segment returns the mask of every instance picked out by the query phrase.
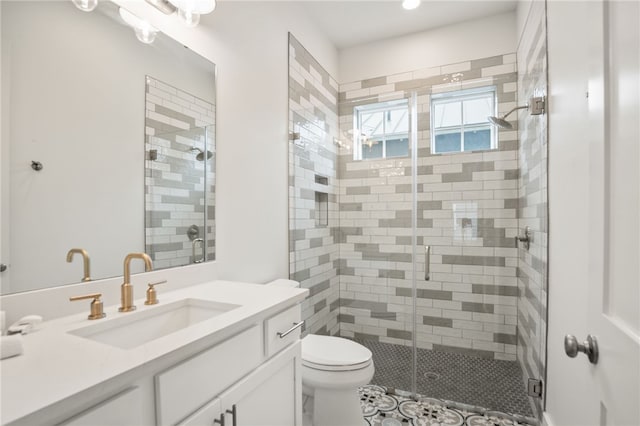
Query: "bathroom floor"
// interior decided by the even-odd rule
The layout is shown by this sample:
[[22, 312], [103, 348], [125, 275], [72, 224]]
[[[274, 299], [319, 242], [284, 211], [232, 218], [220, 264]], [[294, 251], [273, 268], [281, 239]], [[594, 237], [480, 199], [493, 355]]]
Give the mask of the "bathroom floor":
[[507, 415], [502, 413], [474, 409], [460, 405], [453, 406], [449, 403], [439, 400], [418, 396], [417, 400], [389, 393], [386, 388], [374, 385], [365, 385], [359, 389], [360, 400], [366, 425], [375, 426], [441, 426], [521, 426], [534, 424], [529, 422], [525, 419]]
[[[525, 417], [534, 417], [526, 394], [520, 367], [517, 362], [478, 358], [460, 354], [418, 349], [417, 393], [425, 397], [455, 402]], [[367, 340], [358, 342], [364, 345], [372, 351], [376, 373], [370, 384], [384, 386], [391, 394], [406, 395], [411, 388], [412, 348], [405, 346], [383, 343]]]

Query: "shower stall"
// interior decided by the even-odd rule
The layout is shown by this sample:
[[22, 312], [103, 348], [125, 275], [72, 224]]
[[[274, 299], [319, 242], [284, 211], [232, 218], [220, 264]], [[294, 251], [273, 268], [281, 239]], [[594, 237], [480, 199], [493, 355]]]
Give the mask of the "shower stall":
[[[311, 291], [302, 308], [307, 333], [333, 334], [357, 341], [372, 350], [376, 372], [372, 382], [386, 392], [419, 400], [434, 399], [463, 407], [473, 407], [532, 418], [542, 414], [546, 321], [546, 127], [544, 114], [532, 115], [524, 108], [508, 117], [513, 129], [492, 125], [487, 117], [500, 117], [519, 106], [519, 99], [543, 98], [546, 90], [544, 39], [525, 40], [521, 47], [531, 51], [520, 64], [512, 53], [338, 85], [292, 34], [289, 39], [290, 120], [289, 124], [290, 276]], [[538, 27], [530, 31], [541, 38]]]

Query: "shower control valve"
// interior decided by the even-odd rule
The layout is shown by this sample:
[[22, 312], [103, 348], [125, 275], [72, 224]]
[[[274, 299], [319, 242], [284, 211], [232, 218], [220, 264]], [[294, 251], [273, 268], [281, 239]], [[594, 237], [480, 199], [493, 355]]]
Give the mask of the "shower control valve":
[[523, 247], [527, 250], [529, 250], [530, 246], [530, 244], [533, 240], [533, 235], [530, 227], [528, 225], [525, 229], [524, 235], [520, 236], [520, 235], [515, 237], [515, 241], [516, 249], [518, 246], [518, 242], [519, 242], [523, 243]]

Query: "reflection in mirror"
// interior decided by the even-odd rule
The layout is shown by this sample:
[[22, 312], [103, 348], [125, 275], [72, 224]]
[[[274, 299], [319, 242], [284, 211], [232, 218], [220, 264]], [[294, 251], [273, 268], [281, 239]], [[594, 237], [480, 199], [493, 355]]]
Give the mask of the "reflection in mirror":
[[152, 257], [155, 268], [162, 268], [202, 262], [214, 257], [214, 241], [213, 234], [214, 206], [213, 202], [214, 184], [213, 126], [214, 104], [147, 75], [146, 94], [146, 148], [147, 152], [145, 190], [146, 204], [146, 252]]
[[[146, 251], [153, 257], [156, 269], [214, 259], [215, 93], [215, 65], [160, 32], [152, 44], [142, 44], [120, 17], [116, 4], [102, 1], [92, 13], [81, 12], [70, 2], [33, 1], [29, 2], [1, 2], [2, 69], [1, 236], [0, 263], [8, 266], [0, 275], [0, 293], [5, 294], [79, 282], [85, 277], [83, 257], [75, 256], [69, 264], [65, 258], [70, 249], [86, 250], [92, 280], [121, 275], [126, 253]], [[153, 91], [171, 88], [163, 98]], [[193, 224], [199, 231], [187, 232]], [[152, 150], [158, 157], [151, 161]]]

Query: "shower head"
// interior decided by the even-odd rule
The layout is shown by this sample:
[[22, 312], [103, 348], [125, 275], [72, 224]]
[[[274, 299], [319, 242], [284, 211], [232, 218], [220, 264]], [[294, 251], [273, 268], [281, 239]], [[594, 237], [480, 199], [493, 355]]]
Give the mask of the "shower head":
[[507, 129], [513, 129], [513, 125], [505, 119], [516, 110], [523, 109], [530, 109], [530, 113], [533, 115], [539, 115], [545, 113], [545, 97], [531, 97], [530, 102], [522, 106], [516, 106], [501, 117], [491, 116], [487, 117], [488, 121], [500, 128]]
[[[204, 161], [205, 157], [205, 154], [203, 150], [197, 147], [192, 147], [188, 150], [191, 151], [197, 151], [198, 153], [196, 156], [196, 160], [200, 161]], [[212, 151], [207, 150], [206, 153], [206, 159], [211, 159], [213, 155]]]
[[513, 127], [511, 123], [506, 120], [506, 115], [502, 118], [493, 116], [489, 116], [488, 118], [489, 122], [490, 122], [500, 128], [507, 129], [513, 129]]
[[512, 109], [505, 114], [501, 117], [489, 116], [488, 121], [500, 128], [505, 129], [513, 129], [513, 125], [505, 119], [510, 115], [510, 114], [517, 110], [522, 109], [528, 109], [529, 105], [528, 103], [523, 106], [519, 106]]

